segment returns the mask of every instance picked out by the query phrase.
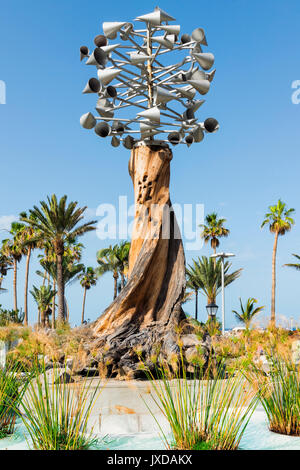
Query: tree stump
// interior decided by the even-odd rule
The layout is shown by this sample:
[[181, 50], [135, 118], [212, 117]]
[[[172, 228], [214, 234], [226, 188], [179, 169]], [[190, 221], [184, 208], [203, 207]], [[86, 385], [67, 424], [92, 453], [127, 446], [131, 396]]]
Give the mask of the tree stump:
[[185, 257], [180, 233], [172, 207], [169, 194], [171, 151], [168, 146], [140, 145], [132, 150], [129, 166], [129, 173], [133, 181], [135, 200], [135, 217], [129, 261], [129, 274], [127, 283], [118, 296], [95, 323], [94, 334], [97, 338], [97, 345], [108, 367], [108, 374], [138, 378], [141, 374], [139, 356], [150, 366], [157, 354], [167, 359], [174, 355], [178, 357], [180, 350], [178, 344], [177, 327], [186, 319], [181, 304], [185, 288]]

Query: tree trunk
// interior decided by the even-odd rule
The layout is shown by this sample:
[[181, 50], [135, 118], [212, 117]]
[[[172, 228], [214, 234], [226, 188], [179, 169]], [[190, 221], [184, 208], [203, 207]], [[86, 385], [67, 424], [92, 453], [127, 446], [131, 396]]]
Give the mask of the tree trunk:
[[85, 287], [84, 289], [83, 302], [82, 311], [82, 315], [81, 324], [85, 323], [84, 322], [84, 313], [85, 309], [86, 293], [87, 289]]
[[149, 360], [159, 343], [160, 353], [166, 357], [175, 354], [179, 355], [176, 332], [176, 327], [185, 317], [181, 304], [185, 288], [185, 261], [182, 241], [176, 219], [170, 201], [169, 190], [171, 151], [168, 147], [142, 146], [132, 149], [129, 165], [129, 172], [133, 182], [136, 208], [129, 262], [128, 281], [118, 296], [95, 323], [94, 333], [99, 339], [94, 343], [105, 352], [105, 357], [111, 361], [113, 374], [137, 376], [140, 371], [139, 361], [135, 348], [142, 349], [144, 357]]
[[113, 275], [114, 281], [114, 295], [113, 299], [115, 300], [118, 294], [117, 290], [118, 288], [118, 273], [114, 273]]
[[57, 254], [57, 285], [58, 307], [58, 321], [59, 323], [63, 323], [65, 319], [64, 297], [64, 282], [63, 277], [62, 254]]
[[16, 312], [17, 308], [17, 261], [14, 257], [13, 262], [13, 281], [14, 299], [14, 309]]
[[122, 290], [125, 286], [125, 276], [123, 272], [120, 273], [121, 277], [121, 288]]
[[278, 232], [276, 232], [275, 235], [272, 258], [272, 286], [271, 307], [271, 326], [274, 327], [276, 326], [275, 311], [275, 305], [276, 285], [276, 256], [277, 252], [278, 236]]
[[[52, 307], [52, 328], [54, 331], [55, 327], [55, 311], [56, 313], [55, 305], [56, 295], [53, 296]], [[56, 289], [56, 282], [54, 278], [53, 280], [53, 289], [54, 293]]]
[[25, 283], [24, 303], [24, 311], [25, 315], [24, 319], [24, 323], [27, 327], [28, 323], [28, 287], [29, 273], [29, 269], [31, 254], [31, 249], [29, 246], [28, 249], [26, 263]]
[[195, 293], [195, 319], [198, 320], [198, 290], [196, 290]]

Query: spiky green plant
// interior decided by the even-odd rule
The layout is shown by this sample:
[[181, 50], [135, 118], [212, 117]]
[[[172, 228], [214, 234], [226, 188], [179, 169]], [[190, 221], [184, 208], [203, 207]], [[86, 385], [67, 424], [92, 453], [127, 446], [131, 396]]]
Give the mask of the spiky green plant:
[[[146, 369], [146, 373], [152, 385], [151, 398], [168, 422], [171, 430], [171, 438], [166, 434], [158, 422], [163, 439], [167, 448], [174, 448], [180, 450], [210, 449], [215, 450], [233, 450], [238, 449], [240, 442], [250, 418], [256, 406], [257, 400], [251, 390], [245, 390], [246, 379], [240, 374], [236, 376], [229, 374], [228, 378], [224, 380], [224, 364], [220, 364], [212, 374], [213, 363], [204, 371], [200, 368], [192, 374], [188, 374], [182, 358], [176, 372], [172, 371], [168, 364], [161, 363], [157, 366], [155, 374]], [[152, 416], [156, 419], [155, 415], [151, 407], [147, 405]]]
[[53, 369], [50, 375], [47, 371], [43, 362], [41, 374], [38, 365], [35, 366], [35, 378], [29, 382], [27, 390], [22, 400], [23, 413], [21, 415], [22, 420], [27, 430], [32, 442], [33, 448], [40, 450], [87, 450], [98, 445], [98, 440], [93, 435], [93, 428], [88, 429], [88, 422], [96, 400], [103, 388], [98, 381], [95, 387], [90, 379], [79, 383], [69, 384], [61, 381], [57, 369]]
[[7, 365], [3, 368], [0, 368], [0, 440], [8, 435], [13, 434], [17, 415], [17, 411], [22, 397], [26, 387], [26, 381], [21, 382], [19, 376], [19, 367], [15, 365]]
[[269, 370], [267, 374], [262, 365], [252, 364], [252, 371], [247, 375], [252, 384], [256, 384], [257, 394], [266, 412], [269, 424], [269, 429], [274, 432], [287, 435], [300, 436], [300, 368], [286, 355], [280, 354], [274, 350], [266, 354], [269, 365]]

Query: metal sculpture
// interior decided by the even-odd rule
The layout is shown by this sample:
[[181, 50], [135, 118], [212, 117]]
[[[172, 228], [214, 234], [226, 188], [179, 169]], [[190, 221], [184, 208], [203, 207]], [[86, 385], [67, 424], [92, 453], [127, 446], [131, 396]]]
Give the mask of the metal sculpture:
[[[91, 53], [86, 45], [80, 48], [80, 60], [86, 59], [86, 65], [96, 66], [97, 77], [90, 78], [82, 93], [95, 93], [98, 97], [96, 108], [97, 116], [89, 112], [83, 115], [80, 121], [82, 126], [87, 129], [94, 129], [96, 134], [101, 137], [111, 137], [111, 146], [118, 147], [121, 141], [126, 148], [132, 149], [136, 143], [140, 142], [161, 144], [165, 143], [190, 145], [202, 141], [205, 134], [215, 132], [219, 127], [217, 120], [209, 117], [202, 122], [197, 122], [196, 113], [205, 101], [201, 96], [208, 93], [216, 71], [210, 70], [214, 63], [214, 54], [202, 50], [207, 44], [205, 33], [202, 28], [195, 29], [191, 35], [187, 34], [180, 35], [180, 25], [169, 24], [174, 18], [157, 7], [152, 13], [137, 17], [135, 21], [146, 24], [144, 29], [134, 29], [133, 23], [123, 22], [103, 22], [103, 35], [96, 36], [94, 42], [96, 47]], [[179, 61], [170, 65], [167, 61], [171, 53]], [[110, 42], [116, 39], [118, 34], [120, 39], [117, 43]]]
[[[169, 24], [175, 19], [157, 7], [153, 12], [136, 18], [137, 22], [146, 24], [143, 29], [135, 29], [131, 22], [103, 22], [103, 34], [94, 38], [95, 48], [91, 53], [86, 45], [80, 48], [81, 61], [86, 59], [86, 64], [96, 66], [97, 77], [90, 78], [82, 93], [97, 94], [96, 116], [89, 111], [79, 119], [85, 129], [93, 129], [100, 138], [110, 137], [113, 148], [121, 144], [130, 151], [129, 172], [133, 182], [136, 210], [129, 261], [128, 282], [117, 297], [94, 324], [95, 343], [109, 376], [122, 376], [139, 377], [141, 373], [138, 350], [148, 365], [159, 349], [159, 356], [169, 361], [175, 356], [180, 357], [176, 328], [185, 318], [181, 305], [185, 288], [185, 262], [183, 246], [169, 194], [171, 151], [168, 144], [174, 145], [183, 144], [189, 145], [202, 141], [205, 134], [215, 132], [220, 127], [216, 119], [208, 118], [201, 122], [197, 122], [196, 113], [205, 101], [196, 94], [204, 95], [208, 92], [215, 74], [213, 54], [202, 50], [207, 43], [203, 28], [196, 28], [191, 35], [186, 34], [180, 35], [180, 25]], [[174, 65], [169, 65], [167, 59], [171, 53], [179, 58]], [[164, 236], [166, 207], [168, 214], [168, 237]], [[202, 349], [209, 357], [209, 347], [202, 343]], [[190, 339], [187, 345], [193, 346]]]

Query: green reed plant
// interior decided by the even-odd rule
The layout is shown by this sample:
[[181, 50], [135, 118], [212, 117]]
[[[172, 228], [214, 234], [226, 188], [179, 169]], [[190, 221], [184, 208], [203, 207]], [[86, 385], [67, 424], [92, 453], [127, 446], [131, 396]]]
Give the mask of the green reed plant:
[[[251, 416], [256, 406], [257, 400], [255, 396], [250, 390], [245, 388], [247, 381], [241, 374], [235, 375], [231, 374], [225, 379], [223, 362], [217, 367], [211, 362], [205, 371], [203, 368], [195, 368], [195, 372], [188, 374], [183, 358], [177, 368], [171, 367], [165, 363], [157, 364], [155, 374], [146, 369], [146, 373], [152, 385], [151, 398], [167, 420], [171, 430], [171, 436], [167, 435], [157, 421], [164, 441], [167, 448], [186, 450], [210, 449], [215, 450], [233, 450], [238, 449], [242, 437]], [[156, 420], [155, 414], [151, 406], [147, 405], [150, 412]]]
[[0, 440], [8, 435], [13, 434], [15, 428], [15, 424], [19, 406], [26, 387], [26, 380], [22, 381], [20, 378], [19, 367], [15, 365], [7, 365], [3, 368], [0, 368]]
[[295, 436], [300, 436], [300, 365], [295, 364], [287, 354], [281, 354], [277, 351], [273, 350], [266, 354], [269, 365], [269, 371], [266, 372], [262, 365], [251, 363], [251, 371], [248, 375], [248, 379], [255, 385], [257, 391], [257, 395], [263, 406], [267, 415], [270, 430], [277, 433]]
[[32, 443], [34, 449], [43, 450], [87, 450], [93, 447], [98, 447], [99, 441], [93, 435], [93, 428], [88, 429], [88, 422], [96, 400], [103, 388], [98, 380], [95, 386], [90, 378], [77, 383], [69, 384], [61, 381], [59, 371], [56, 369], [46, 371], [45, 365], [43, 364], [41, 374], [39, 365], [35, 366], [35, 378], [29, 382], [26, 392], [22, 400], [22, 404], [23, 412], [21, 417], [31, 439]]

